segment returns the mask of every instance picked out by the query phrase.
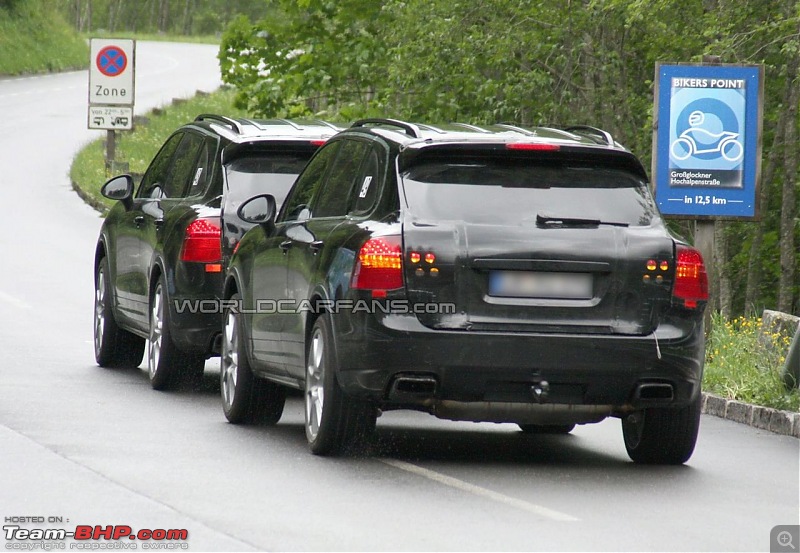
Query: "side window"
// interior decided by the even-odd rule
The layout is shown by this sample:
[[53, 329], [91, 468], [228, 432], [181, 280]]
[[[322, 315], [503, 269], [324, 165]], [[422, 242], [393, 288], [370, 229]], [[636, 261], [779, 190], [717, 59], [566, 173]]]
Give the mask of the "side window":
[[176, 151], [164, 187], [164, 197], [171, 198], [178, 198], [183, 197], [195, 174], [197, 158], [204, 143], [203, 138], [198, 134], [187, 132]]
[[216, 146], [216, 142], [210, 138], [206, 138], [203, 143], [197, 162], [192, 173], [191, 178], [186, 196], [189, 197], [201, 195], [206, 189], [207, 185], [211, 178], [210, 172], [212, 168]]
[[146, 171], [138, 190], [137, 195], [138, 198], [157, 198], [162, 197], [165, 184], [167, 179], [171, 161], [174, 154], [183, 137], [184, 133], [180, 132], [171, 136], [158, 153]]
[[327, 169], [334, 158], [341, 142], [337, 141], [322, 147], [302, 173], [293, 187], [284, 205], [280, 221], [293, 221], [309, 219], [311, 215], [310, 204], [323, 180]]
[[363, 165], [363, 169], [359, 174], [359, 178], [356, 183], [354, 197], [350, 214], [355, 216], [364, 215], [371, 211], [377, 201], [382, 179], [380, 172], [379, 154], [376, 148], [372, 147], [369, 151]]
[[347, 214], [349, 204], [354, 185], [359, 175], [362, 162], [369, 148], [368, 143], [355, 140], [346, 140], [342, 145], [327, 177], [314, 202], [313, 218], [343, 216]]

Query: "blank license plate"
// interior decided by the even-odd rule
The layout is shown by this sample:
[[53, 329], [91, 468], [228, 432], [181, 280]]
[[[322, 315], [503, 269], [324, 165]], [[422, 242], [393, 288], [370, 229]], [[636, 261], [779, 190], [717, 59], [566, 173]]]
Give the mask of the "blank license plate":
[[537, 298], [558, 299], [590, 299], [593, 295], [593, 280], [591, 273], [534, 272], [523, 271], [490, 271], [489, 296]]

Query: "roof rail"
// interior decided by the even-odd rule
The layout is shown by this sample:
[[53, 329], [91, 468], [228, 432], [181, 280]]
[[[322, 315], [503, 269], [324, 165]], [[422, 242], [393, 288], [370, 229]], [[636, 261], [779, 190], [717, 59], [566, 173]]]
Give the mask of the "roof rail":
[[303, 130], [303, 127], [300, 126], [295, 123], [294, 122], [287, 119], [274, 119], [277, 121], [287, 124], [291, 126], [296, 130]]
[[593, 136], [601, 138], [610, 146], [614, 146], [615, 142], [611, 134], [607, 131], [595, 127], [582, 125], [573, 126], [567, 127], [563, 130], [577, 134], [581, 134]]
[[481, 133], [492, 133], [488, 130], [471, 124], [457, 122], [453, 122], [451, 125], [460, 127], [475, 131]]
[[497, 123], [495, 126], [517, 132], [523, 134], [527, 136], [536, 136], [536, 133], [530, 130], [520, 127], [508, 124], [502, 123]]
[[361, 127], [365, 127], [370, 124], [375, 125], [383, 125], [397, 127], [403, 130], [405, 133], [414, 138], [421, 138], [420, 129], [415, 125], [394, 119], [378, 118], [370, 118], [368, 119], [362, 119], [355, 122], [351, 125], [351, 128]]
[[195, 119], [195, 121], [204, 121], [208, 120], [215, 121], [231, 126], [234, 131], [238, 134], [243, 134], [243, 128], [239, 122], [231, 118], [224, 116], [213, 114], [199, 114]]
[[445, 131], [440, 128], [431, 125], [425, 124], [417, 124], [417, 126], [421, 129], [429, 130], [435, 132], [439, 134], [445, 134], [446, 131]]
[[339, 132], [340, 128], [333, 124], [329, 122], [323, 120], [317, 119], [312, 119], [312, 121], [320, 125], [329, 127], [330, 128]]

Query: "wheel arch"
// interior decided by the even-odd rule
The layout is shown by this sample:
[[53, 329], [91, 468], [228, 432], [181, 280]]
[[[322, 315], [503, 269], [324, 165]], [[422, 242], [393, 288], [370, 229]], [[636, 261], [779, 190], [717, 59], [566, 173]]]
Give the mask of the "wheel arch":
[[103, 258], [107, 257], [107, 249], [105, 241], [105, 238], [101, 236], [96, 245], [94, 262], [95, 276], [96, 280], [96, 275], [97, 269]]
[[[167, 273], [159, 261], [155, 262], [150, 271], [148, 286], [148, 303], [152, 303], [152, 297], [155, 290], [156, 285], [160, 277]], [[164, 283], [167, 287], [167, 292], [169, 292], [168, 287], [168, 283]]]
[[[314, 324], [319, 317], [327, 313], [333, 342], [330, 346], [334, 357], [336, 361], [335, 365], [338, 369], [338, 352], [336, 347], [335, 338], [336, 334], [335, 329], [336, 324], [330, 310], [326, 308], [322, 312], [315, 310], [307, 311], [306, 314], [304, 329], [305, 343], [305, 350], [307, 355], [308, 344]], [[312, 306], [316, 305], [319, 300], [329, 300], [330, 296], [325, 288], [319, 286], [314, 290], [309, 299]]]
[[226, 277], [223, 287], [223, 291], [222, 298], [227, 300], [231, 298], [234, 293], [241, 293], [241, 288], [239, 285], [239, 280], [238, 275], [234, 272], [230, 272]]

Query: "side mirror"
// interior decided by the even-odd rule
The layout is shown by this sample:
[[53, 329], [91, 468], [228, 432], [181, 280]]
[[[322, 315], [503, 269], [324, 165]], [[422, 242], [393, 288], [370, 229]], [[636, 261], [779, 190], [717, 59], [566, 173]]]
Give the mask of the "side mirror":
[[276, 216], [276, 201], [273, 195], [267, 194], [263, 194], [252, 197], [240, 205], [237, 211], [238, 217], [242, 220], [249, 223], [269, 226], [273, 224]]
[[128, 174], [115, 177], [109, 180], [102, 186], [100, 191], [103, 196], [109, 199], [123, 202], [127, 209], [130, 206], [134, 188], [134, 182], [132, 177]]

